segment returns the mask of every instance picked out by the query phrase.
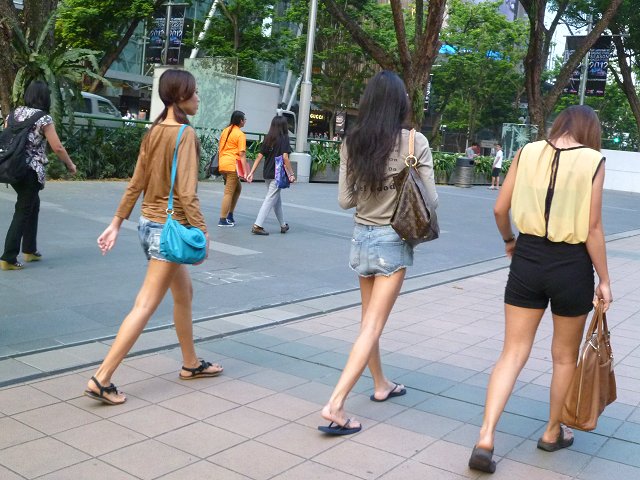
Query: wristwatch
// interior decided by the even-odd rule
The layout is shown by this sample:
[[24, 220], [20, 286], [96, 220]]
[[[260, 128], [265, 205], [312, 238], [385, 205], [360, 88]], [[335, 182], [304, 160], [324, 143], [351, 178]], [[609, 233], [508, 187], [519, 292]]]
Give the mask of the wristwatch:
[[511, 237], [507, 239], [503, 239], [504, 243], [506, 244], [511, 242], [515, 240], [516, 239], [515, 235], [512, 235]]

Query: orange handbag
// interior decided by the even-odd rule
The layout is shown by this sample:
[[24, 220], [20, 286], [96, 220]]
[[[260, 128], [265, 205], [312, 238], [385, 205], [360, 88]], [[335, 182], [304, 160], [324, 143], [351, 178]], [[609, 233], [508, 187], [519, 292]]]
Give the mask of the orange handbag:
[[605, 314], [603, 310], [603, 302], [598, 302], [587, 332], [585, 340], [580, 353], [576, 370], [574, 374], [564, 403], [561, 422], [568, 426], [579, 430], [588, 431], [596, 428], [598, 418], [604, 410], [606, 406], [616, 400], [616, 383], [613, 368], [613, 356], [610, 341], [610, 335]]

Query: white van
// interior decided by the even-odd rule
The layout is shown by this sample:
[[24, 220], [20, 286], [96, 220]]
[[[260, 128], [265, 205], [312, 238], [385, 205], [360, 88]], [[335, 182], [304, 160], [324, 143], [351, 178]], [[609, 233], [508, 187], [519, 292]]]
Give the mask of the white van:
[[[101, 117], [100, 119], [94, 118], [89, 118], [95, 126], [104, 126], [119, 127], [123, 125], [122, 116], [119, 110], [113, 104], [110, 100], [98, 95], [86, 92], [81, 92], [82, 98], [76, 104], [74, 110], [74, 114], [77, 124], [80, 118], [87, 117]], [[83, 120], [81, 123], [84, 124]]]

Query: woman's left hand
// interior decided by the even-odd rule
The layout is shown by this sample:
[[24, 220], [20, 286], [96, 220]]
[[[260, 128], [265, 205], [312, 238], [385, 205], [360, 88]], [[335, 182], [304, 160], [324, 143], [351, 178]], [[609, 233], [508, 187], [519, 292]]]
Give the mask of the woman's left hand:
[[295, 176], [294, 174], [290, 174], [288, 178], [289, 178], [290, 183], [294, 183], [295, 181]]

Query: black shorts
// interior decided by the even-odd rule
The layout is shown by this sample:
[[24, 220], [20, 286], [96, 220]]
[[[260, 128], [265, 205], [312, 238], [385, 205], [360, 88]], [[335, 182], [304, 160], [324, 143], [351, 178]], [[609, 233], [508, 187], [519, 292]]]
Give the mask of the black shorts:
[[492, 177], [499, 177], [501, 172], [501, 168], [493, 168], [492, 171]]
[[505, 291], [505, 303], [523, 308], [546, 309], [550, 300], [552, 313], [561, 316], [575, 317], [591, 312], [594, 293], [594, 275], [593, 266], [585, 244], [570, 244], [562, 242], [552, 242], [542, 237], [524, 234], [518, 236]]

